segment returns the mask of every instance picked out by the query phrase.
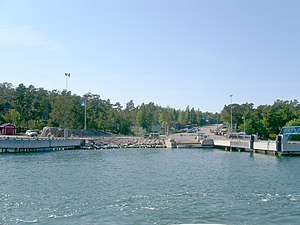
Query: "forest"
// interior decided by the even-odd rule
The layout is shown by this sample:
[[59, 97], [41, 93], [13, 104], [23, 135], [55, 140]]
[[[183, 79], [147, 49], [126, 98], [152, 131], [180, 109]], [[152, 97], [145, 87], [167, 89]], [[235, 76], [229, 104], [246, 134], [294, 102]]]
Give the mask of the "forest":
[[300, 125], [300, 105], [297, 100], [287, 101], [277, 100], [271, 105], [261, 105], [255, 108], [253, 103], [225, 105], [220, 113], [203, 112], [199, 109], [191, 108], [188, 105], [185, 110], [159, 106], [152, 102], [146, 103], [136, 106], [132, 100], [122, 106], [119, 102], [113, 103], [108, 99], [102, 99], [99, 94], [86, 93], [82, 96], [77, 95], [65, 90], [62, 91], [56, 90], [49, 91], [42, 88], [35, 88], [32, 84], [27, 87], [22, 83], [15, 87], [10, 83], [0, 83], [0, 124], [7, 123], [11, 123], [15, 125], [19, 132], [23, 132], [27, 129], [41, 129], [46, 126], [73, 129], [84, 129], [85, 110], [81, 103], [86, 102], [87, 130], [110, 132], [115, 134], [132, 135], [139, 135], [152, 132], [160, 127], [161, 132], [176, 132], [190, 125], [198, 127], [211, 124], [222, 123], [228, 127], [231, 123], [231, 108], [232, 110], [232, 117], [233, 131], [238, 132], [244, 131], [248, 134], [257, 134], [263, 138], [268, 138], [274, 134], [278, 134], [281, 128], [286, 125]]
[[100, 95], [96, 94], [88, 93], [82, 96], [77, 95], [65, 90], [61, 91], [55, 90], [49, 91], [42, 88], [35, 88], [32, 84], [27, 87], [23, 84], [19, 84], [15, 89], [11, 83], [0, 83], [0, 123], [11, 123], [15, 125], [20, 133], [27, 129], [41, 129], [45, 126], [66, 128], [71, 129], [83, 129], [84, 125], [85, 111], [82, 103], [86, 102], [87, 130], [110, 132], [115, 134], [134, 135], [138, 135], [151, 132], [159, 127], [162, 132], [175, 132], [189, 125], [200, 126], [217, 123], [220, 115], [216, 113], [203, 112], [198, 109], [188, 107], [184, 110], [179, 110], [169, 107], [161, 107], [152, 102], [135, 106], [133, 100], [129, 101], [124, 107], [119, 102], [113, 103], [108, 99], [101, 99]]
[[237, 104], [228, 105], [224, 107], [220, 114], [223, 121], [229, 126], [231, 118], [231, 106], [232, 108], [232, 118], [233, 130], [239, 132], [245, 131], [247, 135], [248, 134], [257, 134], [263, 138], [275, 137], [275, 135], [279, 133], [282, 127], [287, 126], [296, 126], [300, 125], [300, 105], [297, 100], [289, 101], [277, 100], [271, 105], [260, 105], [255, 108], [253, 103]]

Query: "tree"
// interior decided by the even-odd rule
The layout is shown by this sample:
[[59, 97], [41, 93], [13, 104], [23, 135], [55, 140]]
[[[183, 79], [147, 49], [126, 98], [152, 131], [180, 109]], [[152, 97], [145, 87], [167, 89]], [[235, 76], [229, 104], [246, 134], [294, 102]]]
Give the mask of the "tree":
[[178, 121], [180, 124], [187, 125], [188, 123], [188, 115], [186, 111], [184, 111], [180, 110], [179, 113]]
[[127, 104], [126, 102], [126, 106], [125, 110], [131, 112], [135, 110], [135, 108], [133, 100], [130, 100]]
[[143, 128], [144, 129], [149, 130], [150, 126], [150, 121], [149, 123], [150, 118], [148, 116], [145, 105], [143, 104], [145, 103], [143, 103], [138, 110], [136, 118], [136, 123], [138, 126]]
[[290, 120], [289, 122], [287, 122], [285, 126], [300, 126], [300, 119], [294, 119]]
[[66, 126], [64, 125], [66, 116], [65, 111], [66, 108], [65, 103], [66, 105], [65, 98], [61, 95], [59, 96], [57, 96], [53, 103], [51, 112], [50, 113], [48, 123], [49, 126], [62, 127]]
[[[15, 124], [18, 128], [25, 129], [41, 129], [44, 125], [64, 127], [67, 120], [67, 128], [72, 129], [83, 129], [84, 125], [84, 109], [80, 104], [85, 100], [87, 103], [86, 107], [87, 111], [87, 128], [91, 130], [96, 130], [106, 131], [123, 134], [130, 134], [134, 131], [136, 127], [141, 127], [151, 132], [153, 125], [159, 125], [165, 128], [176, 129], [180, 129], [189, 124], [204, 125], [208, 123], [213, 124], [222, 121], [229, 125], [231, 120], [231, 105], [225, 105], [220, 114], [216, 113], [204, 112], [189, 106], [184, 110], [177, 110], [168, 106], [164, 107], [159, 106], [151, 102], [147, 104], [143, 103], [139, 106], [135, 106], [132, 100], [128, 101], [124, 110], [119, 102], [112, 104], [109, 99], [104, 100], [97, 94], [88, 93], [82, 96], [78, 96], [70, 92], [54, 90], [48, 91], [41, 88], [35, 88], [32, 84], [27, 87], [23, 84], [19, 84], [15, 89], [10, 83], [0, 83], [0, 123], [10, 122]], [[300, 106], [298, 100], [288, 101], [276, 100], [273, 105], [260, 105], [256, 109], [252, 103], [238, 104], [233, 104], [233, 124], [237, 126], [237, 131], [243, 131], [244, 127], [244, 117], [246, 124], [246, 131], [248, 134], [257, 133], [263, 137], [267, 137], [271, 133], [278, 133], [283, 126], [288, 125], [298, 125], [300, 118]]]
[[16, 126], [17, 127], [19, 127], [21, 123], [21, 116], [19, 112], [14, 109], [11, 109], [8, 115], [7, 113], [5, 116], [4, 115], [5, 121], [10, 122]]

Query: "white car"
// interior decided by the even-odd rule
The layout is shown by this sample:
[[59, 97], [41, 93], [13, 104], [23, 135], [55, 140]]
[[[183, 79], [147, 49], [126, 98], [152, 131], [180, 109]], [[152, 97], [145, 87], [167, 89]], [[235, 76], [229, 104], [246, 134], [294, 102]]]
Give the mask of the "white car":
[[38, 133], [36, 131], [32, 130], [27, 130], [25, 134], [28, 136], [33, 137], [38, 135]]

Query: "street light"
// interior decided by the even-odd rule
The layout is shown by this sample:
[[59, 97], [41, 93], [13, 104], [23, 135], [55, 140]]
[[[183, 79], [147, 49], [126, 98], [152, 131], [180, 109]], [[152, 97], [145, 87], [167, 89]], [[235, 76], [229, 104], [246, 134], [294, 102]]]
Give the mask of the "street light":
[[245, 114], [243, 118], [244, 120], [244, 138], [246, 134], [246, 131], [245, 133], [246, 130], [246, 122], [245, 117], [246, 119]]
[[86, 130], [86, 121], [87, 123], [86, 118], [86, 103], [87, 103], [85, 99], [82, 103], [82, 106], [84, 106], [85, 115], [84, 118], [84, 130]]
[[232, 96], [233, 96], [231, 93], [230, 98], [231, 108], [230, 121], [230, 133], [232, 137], [232, 126], [233, 128], [232, 123]]
[[[64, 120], [65, 118], [64, 125], [64, 138], [68, 138], [67, 122], [67, 112], [66, 105], [68, 104], [65, 104], [65, 116]], [[67, 97], [68, 81], [68, 77], [70, 77], [70, 73], [65, 73], [66, 79], [66, 99]]]
[[65, 73], [66, 79], [66, 92], [68, 88], [68, 77], [70, 77], [70, 73]]

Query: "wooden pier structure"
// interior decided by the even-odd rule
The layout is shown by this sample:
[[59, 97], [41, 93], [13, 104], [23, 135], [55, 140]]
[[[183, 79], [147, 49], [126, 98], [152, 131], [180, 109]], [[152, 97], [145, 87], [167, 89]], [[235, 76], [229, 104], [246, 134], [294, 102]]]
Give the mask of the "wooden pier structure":
[[0, 139], [0, 152], [5, 153], [9, 153], [30, 152], [39, 152], [43, 151], [62, 150], [66, 150], [77, 149], [81, 147], [83, 143], [83, 141], [79, 139], [27, 139], [8, 138], [4, 139]]

